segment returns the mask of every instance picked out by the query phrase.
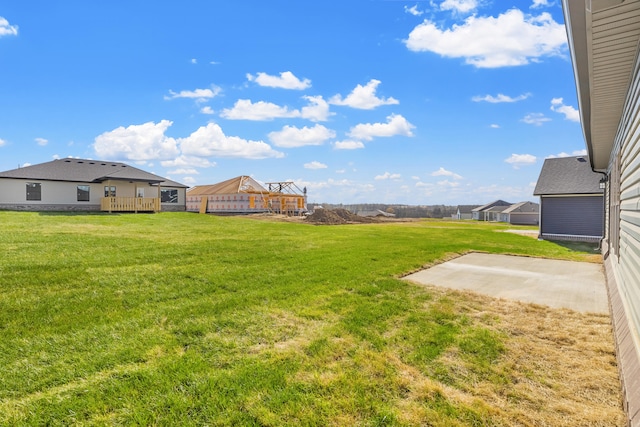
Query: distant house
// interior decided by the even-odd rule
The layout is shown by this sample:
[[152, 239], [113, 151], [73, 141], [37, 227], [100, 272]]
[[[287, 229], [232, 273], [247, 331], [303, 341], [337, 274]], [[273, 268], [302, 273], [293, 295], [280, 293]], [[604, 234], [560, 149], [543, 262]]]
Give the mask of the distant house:
[[498, 221], [516, 225], [538, 225], [539, 221], [539, 205], [540, 204], [528, 201], [517, 203], [506, 208], [499, 213]]
[[268, 212], [297, 215], [307, 211], [306, 196], [306, 190], [301, 190], [292, 182], [279, 182], [267, 183], [263, 186], [251, 177], [243, 175], [216, 184], [195, 186], [187, 191], [186, 210], [192, 212], [226, 214], [244, 214]]
[[24, 167], [0, 173], [0, 210], [53, 211], [79, 211], [140, 212], [185, 211], [185, 196], [187, 186], [120, 162], [66, 158]]
[[463, 220], [464, 219], [473, 219], [473, 209], [474, 209], [480, 206], [477, 205], [458, 205], [455, 214], [453, 214], [453, 219]]
[[[495, 209], [492, 212], [491, 209], [497, 207], [507, 207], [512, 205], [511, 203], [501, 200], [497, 200], [490, 203], [472, 209], [472, 219], [482, 221], [497, 221], [497, 212], [500, 211]], [[495, 217], [496, 219], [490, 219]]]
[[600, 187], [601, 175], [592, 171], [588, 158], [584, 156], [545, 159], [544, 163], [533, 194], [540, 197], [540, 238], [556, 240], [597, 241], [602, 238], [604, 213], [603, 191]]

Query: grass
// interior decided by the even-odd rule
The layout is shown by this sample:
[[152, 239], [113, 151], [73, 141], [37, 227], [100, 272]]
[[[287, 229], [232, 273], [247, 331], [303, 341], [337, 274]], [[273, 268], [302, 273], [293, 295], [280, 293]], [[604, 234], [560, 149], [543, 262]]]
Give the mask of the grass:
[[312, 226], [307, 224], [178, 213], [147, 215], [0, 213], [0, 425], [238, 425], [401, 426], [624, 425], [609, 317], [491, 299], [472, 294], [412, 285], [398, 279], [401, 275], [471, 250], [594, 262], [593, 248], [579, 249], [509, 233], [500, 225], [469, 222], [437, 221], [341, 226]]

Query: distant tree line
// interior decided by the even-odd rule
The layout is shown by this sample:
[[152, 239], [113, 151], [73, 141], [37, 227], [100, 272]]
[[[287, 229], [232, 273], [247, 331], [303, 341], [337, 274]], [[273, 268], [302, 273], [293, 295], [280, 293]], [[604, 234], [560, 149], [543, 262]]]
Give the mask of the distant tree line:
[[313, 209], [314, 206], [321, 206], [326, 209], [345, 209], [355, 214], [362, 211], [369, 211], [380, 210], [389, 213], [393, 213], [398, 218], [449, 218], [457, 212], [457, 206], [437, 205], [408, 205], [386, 204], [341, 204], [319, 203], [309, 203], [309, 209]]

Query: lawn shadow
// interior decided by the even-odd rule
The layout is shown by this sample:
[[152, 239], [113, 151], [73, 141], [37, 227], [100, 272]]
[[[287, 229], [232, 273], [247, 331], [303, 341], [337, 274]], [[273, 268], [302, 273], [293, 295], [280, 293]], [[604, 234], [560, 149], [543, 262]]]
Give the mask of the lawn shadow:
[[595, 242], [584, 242], [568, 241], [552, 240], [548, 240], [551, 242], [559, 246], [561, 246], [569, 250], [574, 252], [578, 252], [597, 253], [599, 249], [599, 243]]
[[99, 211], [41, 211], [37, 213], [42, 216], [107, 216], [120, 215], [120, 213], [111, 213]]

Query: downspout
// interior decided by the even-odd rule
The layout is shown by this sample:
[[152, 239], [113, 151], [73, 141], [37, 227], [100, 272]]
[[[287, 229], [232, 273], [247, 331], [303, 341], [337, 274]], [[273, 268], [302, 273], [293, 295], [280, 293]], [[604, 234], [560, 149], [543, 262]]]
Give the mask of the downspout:
[[[598, 173], [602, 175], [600, 182], [604, 183], [603, 194], [602, 212], [603, 216], [602, 223], [602, 236], [599, 242], [597, 249], [598, 252], [602, 252], [602, 249], [606, 234], [606, 199], [607, 191], [608, 175], [606, 172], [602, 172], [595, 170], [592, 165], [592, 170], [594, 173]], [[602, 254], [603, 256], [603, 260], [607, 259], [609, 255], [609, 245], [607, 245], [606, 253]]]
[[538, 220], [539, 231], [538, 240], [543, 240], [542, 234], [542, 210], [543, 198], [541, 194], [540, 196], [540, 200], [538, 216], [539, 219]]

